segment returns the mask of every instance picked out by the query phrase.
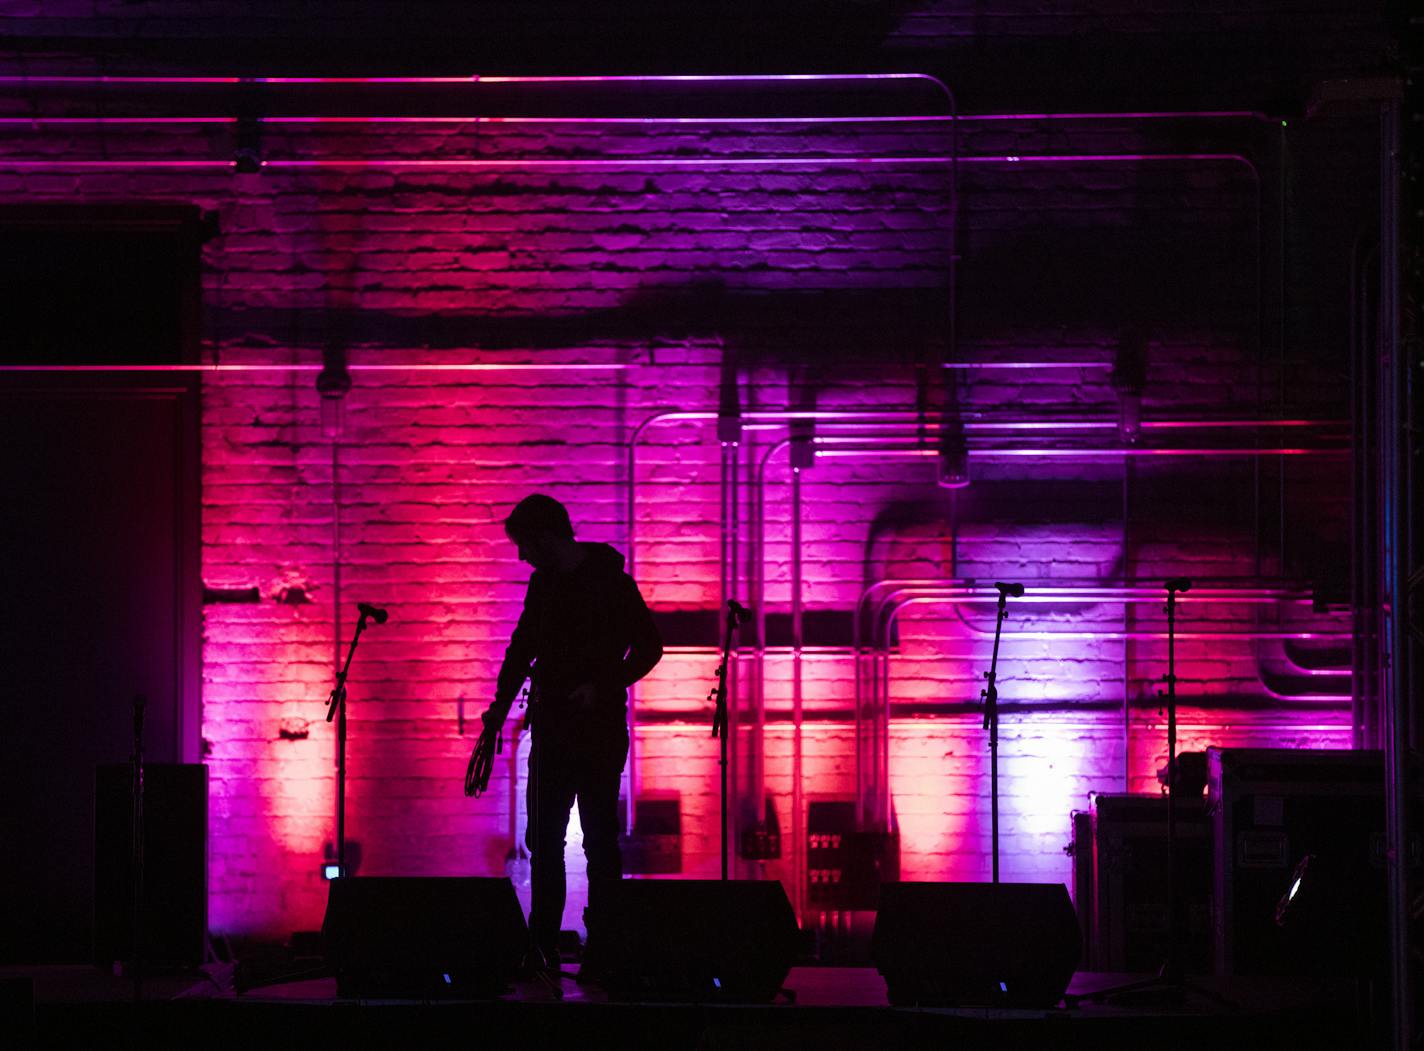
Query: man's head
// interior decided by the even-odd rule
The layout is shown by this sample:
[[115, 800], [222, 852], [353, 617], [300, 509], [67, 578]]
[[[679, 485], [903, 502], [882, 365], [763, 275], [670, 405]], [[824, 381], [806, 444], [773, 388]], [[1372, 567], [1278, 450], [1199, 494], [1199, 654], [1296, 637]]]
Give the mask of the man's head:
[[504, 525], [506, 534], [517, 546], [520, 559], [528, 563], [536, 570], [554, 568], [561, 554], [573, 544], [574, 535], [567, 509], [558, 500], [543, 494], [532, 494], [519, 502], [506, 519]]

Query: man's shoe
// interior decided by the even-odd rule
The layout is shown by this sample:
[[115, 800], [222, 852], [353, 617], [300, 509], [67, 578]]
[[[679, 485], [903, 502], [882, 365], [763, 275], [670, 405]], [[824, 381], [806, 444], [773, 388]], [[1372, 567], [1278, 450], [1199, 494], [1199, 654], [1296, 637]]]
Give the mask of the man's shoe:
[[605, 987], [607, 983], [607, 970], [595, 959], [590, 959], [585, 956], [575, 977], [576, 983], [584, 987]]
[[601, 937], [591, 937], [586, 941], [581, 957], [579, 969], [574, 979], [580, 986], [607, 986], [608, 968], [607, 954], [603, 951], [604, 943]]

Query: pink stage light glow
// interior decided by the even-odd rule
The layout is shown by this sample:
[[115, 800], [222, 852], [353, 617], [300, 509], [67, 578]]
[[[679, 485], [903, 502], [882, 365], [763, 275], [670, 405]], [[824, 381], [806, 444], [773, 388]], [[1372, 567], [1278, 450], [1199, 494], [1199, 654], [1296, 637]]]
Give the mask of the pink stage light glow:
[[[640, 346], [633, 363], [443, 362], [440, 355], [481, 358], [478, 347], [421, 352], [424, 362], [353, 361], [348, 431], [340, 446], [345, 499], [324, 495], [326, 464], [311, 379], [323, 366], [314, 361], [152, 366], [14, 366], [4, 372], [192, 372], [205, 375], [205, 556], [267, 574], [266, 562], [341, 569], [344, 601], [383, 590], [401, 595], [393, 626], [363, 644], [361, 722], [353, 748], [350, 817], [371, 872], [499, 871], [521, 808], [517, 773], [513, 801], [474, 810], [457, 794], [470, 740], [454, 730], [471, 682], [489, 678], [522, 595], [522, 576], [502, 548], [498, 515], [536, 479], [554, 478], [596, 510], [583, 537], [641, 546], [624, 553], [658, 607], [684, 612], [718, 605], [715, 439], [656, 444], [639, 474], [636, 445], [657, 425], [716, 421], [715, 397], [638, 422], [667, 396], [706, 391], [710, 372], [693, 345], [664, 354]], [[392, 180], [322, 177], [334, 172], [726, 170], [694, 180], [731, 195], [750, 169], [783, 167], [808, 184], [814, 171], [962, 165], [1009, 171], [1034, 165], [1249, 164], [1237, 153], [1001, 153], [963, 157], [930, 136], [958, 122], [1208, 118], [1258, 120], [1252, 113], [932, 114], [815, 117], [267, 116], [260, 125], [618, 125], [863, 125], [883, 138], [921, 121], [920, 135], [868, 156], [776, 156], [456, 157], [361, 155], [361, 146], [265, 160], [261, 177], [231, 182], [232, 159], [177, 155], [0, 158], [0, 170], [123, 174], [124, 192], [181, 191], [231, 209], [222, 226], [245, 246], [209, 245], [205, 266], [224, 309], [284, 307], [283, 295], [327, 309], [385, 311], [411, 319], [440, 312], [399, 283], [412, 276], [402, 263], [365, 259], [487, 234], [461, 194], [448, 206], [418, 196], [370, 226], [344, 187]], [[333, 830], [332, 739], [320, 709], [330, 678], [330, 621], [302, 619], [313, 607], [210, 608], [203, 668], [214, 791], [213, 927], [220, 930], [293, 930], [320, 922], [319, 860]], [[1014, 879], [1064, 879], [1067, 814], [1093, 791], [1119, 787], [1125, 765], [1145, 785], [1160, 739], [1144, 722], [1124, 755], [1119, 714], [1019, 710], [1003, 716], [1005, 874]], [[896, 716], [888, 721], [887, 795], [902, 835], [906, 879], [981, 879], [988, 874], [987, 743], [977, 716]], [[1183, 448], [1111, 448], [1117, 420], [1084, 414], [1069, 419], [964, 417], [976, 458], [1042, 460], [1051, 472], [1076, 459], [1342, 456], [1324, 419], [1144, 420], [1143, 433]], [[643, 788], [680, 794], [687, 876], [715, 868], [715, 753], [695, 705], [717, 657], [705, 648], [674, 649], [637, 694], [648, 721], [634, 731]], [[1011, 623], [1004, 701], [1028, 705], [1062, 681], [1070, 702], [1107, 698], [1117, 679], [1086, 698], [1088, 673], [1109, 643], [1161, 644], [1158, 624], [1054, 623]], [[856, 655], [845, 647], [799, 653], [803, 787], [808, 796], [854, 797], [850, 720]], [[925, 710], [942, 699], [971, 702], [988, 648], [979, 616], [993, 607], [992, 587], [936, 599], [974, 610], [933, 644], [941, 673], [916, 677], [903, 649], [888, 657], [889, 700]], [[845, 518], [806, 527], [807, 600], [819, 611], [853, 609], [859, 589], [880, 570], [847, 542], [886, 490], [864, 495], [842, 476], [828, 500]], [[743, 435], [815, 421], [818, 457], [879, 460], [936, 456], [936, 451], [905, 448], [906, 428], [942, 420], [935, 413], [847, 411], [745, 411]], [[1201, 587], [1183, 601], [1211, 616], [1178, 635], [1197, 649], [1261, 641], [1339, 641], [1345, 633], [1271, 625], [1251, 631], [1255, 611], [1308, 607], [1313, 596], [1292, 590]], [[1027, 559], [1050, 580], [1030, 585], [1023, 615], [1045, 618], [1045, 606], [1160, 605], [1160, 587], [1090, 584], [1065, 552], [1080, 538], [1066, 526], [1005, 557]], [[894, 81], [943, 87], [921, 73], [828, 75], [262, 78], [257, 85], [681, 84]], [[1041, 371], [1063, 386], [1102, 384], [1113, 355], [1098, 345], [1087, 351], [1025, 346], [1017, 360], [941, 362], [957, 380], [979, 370], [1009, 387]], [[793, 762], [791, 650], [768, 650], [766, 781], [786, 828]], [[1283, 708], [1272, 724], [1232, 725], [1198, 714], [1184, 743], [1332, 741], [1343, 732], [1320, 707], [1298, 719]], [[0, 118], [11, 145], [24, 129], [235, 124], [221, 116]], [[8, 78], [4, 85], [174, 86], [247, 84], [240, 78]], [[295, 287], [325, 268], [324, 241], [350, 243], [351, 273], [380, 285]], [[563, 309], [555, 284], [540, 273], [511, 296], [512, 313]], [[903, 545], [916, 574], [934, 573], [945, 554], [940, 539]], [[479, 274], [449, 263], [467, 281], [444, 302], [481, 310]], [[602, 375], [627, 399], [613, 408], [588, 381]], [[554, 221], [523, 211], [533, 249]], [[277, 722], [309, 720], [309, 739], [280, 738]], [[774, 514], [767, 545], [790, 548], [789, 529]], [[799, 880], [794, 850], [767, 872]], [[344, 519], [344, 547], [330, 541], [330, 506]], [[279, 336], [255, 354], [286, 355]], [[1214, 670], [1206, 660], [1183, 670], [1204, 677]], [[843, 406], [879, 395], [852, 389]], [[814, 472], [801, 472], [808, 491], [823, 484]], [[230, 264], [247, 282], [223, 283]]]

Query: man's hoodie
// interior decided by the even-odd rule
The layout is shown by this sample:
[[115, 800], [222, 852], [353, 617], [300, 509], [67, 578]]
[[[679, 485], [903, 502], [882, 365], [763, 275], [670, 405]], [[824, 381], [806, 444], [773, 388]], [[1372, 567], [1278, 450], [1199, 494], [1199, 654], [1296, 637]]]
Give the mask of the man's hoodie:
[[624, 718], [627, 687], [647, 674], [662, 656], [662, 640], [634, 580], [624, 570], [625, 556], [604, 543], [579, 543], [584, 558], [574, 570], [564, 575], [547, 568], [532, 572], [522, 611], [498, 676], [495, 708], [506, 713], [526, 676], [532, 679], [546, 716], [555, 719], [569, 711], [569, 694], [583, 683], [593, 684], [596, 694], [592, 715]]

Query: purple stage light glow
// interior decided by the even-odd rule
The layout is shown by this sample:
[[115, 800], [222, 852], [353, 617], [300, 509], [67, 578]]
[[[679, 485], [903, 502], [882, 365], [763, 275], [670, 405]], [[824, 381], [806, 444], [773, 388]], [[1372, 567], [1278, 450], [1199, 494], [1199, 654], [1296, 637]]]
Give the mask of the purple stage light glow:
[[[214, 314], [213, 365], [0, 367], [5, 372], [200, 374], [205, 387], [204, 557], [218, 571], [263, 585], [298, 575], [317, 603], [210, 609], [205, 627], [206, 733], [214, 746], [214, 928], [288, 930], [319, 920], [321, 888], [311, 885], [330, 832], [331, 764], [315, 743], [272, 737], [265, 720], [302, 717], [324, 693], [331, 621], [321, 611], [343, 581], [400, 592], [402, 624], [369, 651], [380, 705], [352, 708], [364, 721], [352, 805], [376, 870], [440, 869], [434, 857], [401, 858], [401, 837], [457, 844], [459, 870], [499, 871], [519, 809], [517, 771], [507, 812], [472, 816], [440, 793], [466, 742], [448, 732], [470, 682], [489, 675], [524, 583], [501, 552], [498, 514], [534, 476], [556, 481], [592, 508], [587, 537], [617, 543], [660, 611], [706, 611], [739, 582], [717, 580], [718, 528], [736, 566], [747, 530], [716, 508], [716, 442], [710, 432], [654, 436], [654, 428], [716, 421], [715, 374], [695, 341], [618, 348], [619, 362], [482, 361], [489, 348], [401, 346], [420, 362], [385, 362], [372, 347], [354, 347], [347, 431], [324, 439], [311, 381], [321, 363], [243, 360], [304, 356], [268, 331], [243, 344], [245, 313], [327, 311], [422, 330], [442, 313], [517, 324], [623, 309], [624, 289], [660, 288], [681, 270], [730, 267], [755, 290], [761, 277], [714, 238], [677, 225], [703, 202], [559, 199], [539, 186], [508, 200], [465, 192], [484, 183], [693, 184], [734, 205], [754, 182], [804, 185], [802, 198], [834, 183], [899, 184], [885, 173], [932, 167], [932, 199], [827, 201], [820, 229], [778, 233], [839, 289], [952, 287], [958, 201], [949, 172], [961, 163], [984, 173], [1052, 166], [1055, 175], [977, 181], [1058, 183], [1096, 166], [1251, 164], [1232, 152], [1140, 152], [1151, 139], [1117, 137], [1127, 152], [1033, 153], [1001, 139], [995, 152], [963, 157], [945, 140], [962, 122], [1001, 137], [1015, 121], [1259, 120], [1234, 111], [992, 114], [916, 113], [698, 116], [321, 114], [346, 85], [351, 106], [426, 85], [478, 104], [481, 84], [668, 86], [736, 85], [892, 82], [944, 89], [923, 73], [675, 76], [136, 78], [0, 78], [0, 84], [154, 88], [212, 85], [213, 115], [0, 117], [9, 150], [53, 145], [24, 131], [104, 129], [103, 150], [0, 158], [17, 183], [66, 183], [65, 192], [177, 195], [223, 212], [224, 237], [203, 249]], [[874, 550], [877, 507], [921, 513], [923, 448], [908, 448], [911, 427], [933, 437], [950, 418], [964, 427], [971, 461], [1019, 462], [1039, 478], [1109, 473], [1072, 464], [1344, 456], [1331, 442], [1346, 421], [1264, 418], [1259, 404], [1230, 419], [1190, 418], [1189, 402], [1142, 423], [1142, 433], [1181, 448], [1117, 447], [1115, 404], [1092, 400], [1114, 361], [1105, 345], [1003, 340], [1016, 360], [932, 361], [933, 382], [1002, 387], [1008, 405], [1025, 386], [1082, 387], [1061, 419], [1031, 411], [945, 413], [855, 408], [879, 397], [905, 407], [905, 386], [884, 394], [863, 377], [827, 391], [826, 409], [776, 410], [757, 375], [758, 408], [741, 413], [743, 449], [760, 454], [797, 424], [815, 423], [819, 471], [763, 461], [756, 494], [758, 614], [789, 615], [802, 643], [807, 613], [854, 610], [856, 646], [764, 648], [761, 777], [796, 830], [806, 793], [853, 797], [851, 701], [871, 649], [886, 722], [875, 730], [884, 819], [899, 822], [906, 878], [971, 879], [984, 876], [982, 789], [987, 768], [978, 718], [934, 715], [934, 704], [971, 702], [987, 646], [982, 625], [933, 609], [992, 610], [994, 590], [914, 581], [965, 556], [1014, 560], [1030, 574], [1022, 619], [1006, 629], [1005, 767], [1012, 831], [1025, 845], [1005, 869], [1015, 879], [1062, 879], [1064, 818], [1090, 788], [1117, 787], [1128, 766], [1142, 782], [1157, 744], [1144, 732], [1125, 745], [1116, 713], [1021, 710], [1039, 701], [1116, 699], [1117, 679], [1087, 680], [1108, 665], [1104, 643], [1139, 645], [1135, 669], [1165, 635], [1150, 619], [1081, 622], [1052, 608], [1115, 605], [1149, 619], [1162, 590], [1144, 583], [1092, 584], [1074, 549], [1100, 541], [1070, 521], [1025, 538], [927, 537], [894, 524], [883, 561]], [[669, 647], [666, 663], [636, 691], [630, 796], [675, 785], [692, 800], [717, 776], [686, 696], [715, 663], [703, 647]], [[590, 126], [572, 152], [619, 142], [602, 127], [772, 129], [821, 125], [867, 130], [866, 155], [809, 155], [805, 145], [738, 155], [539, 156], [537, 143]], [[1349, 636], [1303, 619], [1254, 625], [1257, 610], [1302, 614], [1314, 597], [1295, 588], [1201, 588], [1182, 601], [1204, 616], [1177, 637], [1199, 650], [1291, 641], [1333, 643]], [[181, 154], [222, 148], [226, 85], [314, 88], [266, 94], [321, 103], [251, 119], [282, 150], [241, 181], [230, 158]], [[1348, 732], [1322, 712], [1338, 696], [1302, 692], [1267, 725], [1203, 716], [1185, 724], [1192, 744], [1332, 739]], [[512, 155], [435, 157], [417, 135], [424, 124], [434, 143], [446, 129], [499, 125], [481, 145]], [[855, 600], [864, 581], [898, 573], [901, 593], [876, 608], [873, 645]], [[814, 253], [843, 237], [892, 257], [859, 271], [860, 259], [821, 264]], [[698, 874], [708, 827], [700, 801], [684, 812], [687, 874]], [[651, 231], [666, 258], [641, 271], [615, 245]], [[876, 489], [831, 467], [883, 460], [891, 479]], [[932, 496], [934, 513], [974, 508], [974, 486]], [[695, 176], [621, 180], [600, 173], [695, 171]], [[803, 275], [757, 258], [782, 288]], [[1125, 544], [1100, 564], [1133, 575]], [[400, 798], [373, 788], [373, 755]], [[767, 869], [791, 883], [802, 879], [791, 858]], [[645, 419], [664, 396], [696, 400]], [[1205, 658], [1183, 671], [1206, 678], [1216, 667]], [[257, 870], [280, 873], [273, 887], [256, 886]], [[883, 645], [896, 625], [909, 644]], [[796, 488], [797, 518], [780, 502]]]

